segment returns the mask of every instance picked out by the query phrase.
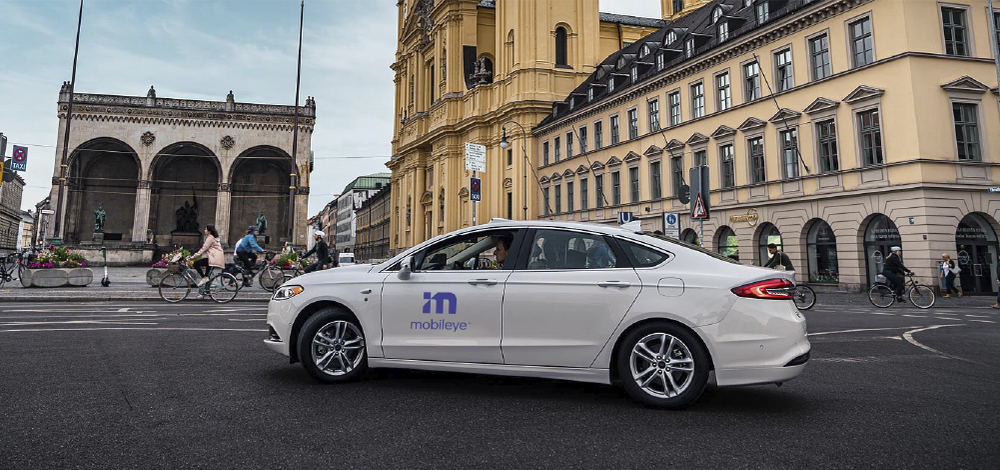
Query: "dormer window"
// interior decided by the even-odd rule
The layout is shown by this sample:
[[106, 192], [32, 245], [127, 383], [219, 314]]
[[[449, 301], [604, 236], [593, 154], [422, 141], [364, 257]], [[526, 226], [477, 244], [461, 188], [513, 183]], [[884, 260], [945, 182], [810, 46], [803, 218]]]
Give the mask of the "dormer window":
[[689, 38], [685, 43], [685, 51], [686, 57], [690, 58], [694, 56], [695, 48], [695, 42], [694, 38]]
[[758, 25], [765, 23], [769, 18], [769, 1], [762, 1], [756, 5], [756, 17]]
[[589, 102], [593, 101], [594, 95], [594, 89], [592, 88], [588, 88], [587, 94], [587, 98], [588, 102]]
[[729, 25], [727, 21], [723, 21], [717, 24], [717, 34], [719, 42], [723, 42], [727, 40], [729, 36]]
[[615, 88], [615, 82], [614, 77], [611, 77], [608, 82], [608, 93], [610, 94], [614, 92]]
[[641, 55], [642, 57], [646, 57], [650, 53], [650, 49], [648, 45], [644, 45], [642, 46]]
[[743, 5], [744, 7], [748, 7], [751, 6], [754, 0], [743, 0]]
[[717, 24], [723, 15], [723, 12], [721, 7], [717, 7], [713, 12], [713, 14], [712, 18], [713, 24]]
[[625, 57], [620, 57], [617, 62], [617, 67], [619, 70], [624, 68], [626, 61]]
[[576, 103], [576, 99], [575, 96], [571, 96], [573, 97], [570, 97], [570, 101], [569, 104], [571, 109], [575, 108]]
[[603, 67], [599, 69], [597, 73], [597, 79], [599, 80], [604, 78], [606, 74], [606, 72], [604, 68]]
[[674, 43], [677, 39], [676, 33], [673, 31], [669, 31], [666, 36], [665, 43], [667, 45]]
[[665, 66], [665, 58], [663, 53], [659, 53], [656, 57], [656, 67], [658, 71], [663, 70]]
[[638, 80], [638, 67], [636, 66], [632, 66], [630, 74], [632, 83], [636, 83]]
[[553, 103], [552, 112], [552, 116], [554, 117], [558, 115], [558, 111], [559, 103]]

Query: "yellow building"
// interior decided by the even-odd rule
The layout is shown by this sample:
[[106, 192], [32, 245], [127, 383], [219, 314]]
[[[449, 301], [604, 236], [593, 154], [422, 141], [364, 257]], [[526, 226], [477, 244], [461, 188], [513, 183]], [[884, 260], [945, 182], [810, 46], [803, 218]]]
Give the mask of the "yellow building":
[[[395, 72], [395, 128], [392, 141], [393, 157], [387, 165], [392, 171], [392, 250], [398, 251], [437, 235], [470, 225], [473, 219], [468, 187], [471, 174], [464, 169], [464, 143], [469, 142], [487, 146], [487, 169], [482, 176], [482, 203], [477, 204], [478, 221], [484, 222], [493, 217], [534, 218], [536, 214], [537, 180], [531, 171], [538, 161], [532, 153], [536, 146], [529, 130], [552, 111], [552, 103], [561, 100], [589, 75], [605, 57], [666, 25], [665, 20], [599, 13], [598, 0], [400, 0], [399, 6], [398, 48], [392, 68]], [[505, 151], [498, 146], [504, 125], [514, 146]], [[662, 0], [665, 16], [673, 16], [673, 0]], [[705, 0], [687, 1], [689, 9]], [[521, 146], [530, 149], [526, 159]]]
[[891, 246], [903, 246], [905, 263], [926, 284], [937, 286], [941, 253], [950, 253], [963, 269], [959, 277], [966, 294], [996, 292], [1000, 198], [986, 190], [1000, 181], [1000, 143], [995, 42], [1000, 13], [989, 11], [986, 0], [716, 0], [603, 59], [599, 68], [551, 109], [547, 118], [532, 130], [536, 140], [528, 152], [540, 156], [536, 170], [542, 179], [539, 207], [548, 218], [616, 223], [619, 212], [631, 212], [649, 230], [664, 230], [665, 214], [679, 214], [683, 239], [696, 241], [698, 225], [689, 218], [690, 208], [677, 197], [692, 167], [706, 165], [710, 170], [710, 218], [704, 222], [704, 246], [756, 265], [767, 259], [766, 244], [780, 244], [793, 261], [799, 280], [853, 290], [866, 287], [880, 270]]

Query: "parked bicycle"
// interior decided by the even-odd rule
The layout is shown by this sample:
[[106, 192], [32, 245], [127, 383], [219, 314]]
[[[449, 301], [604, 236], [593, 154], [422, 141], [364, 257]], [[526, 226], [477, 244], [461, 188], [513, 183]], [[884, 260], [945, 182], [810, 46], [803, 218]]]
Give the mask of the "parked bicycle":
[[793, 293], [793, 300], [796, 306], [800, 310], [809, 310], [816, 304], [816, 295], [813, 289], [806, 285], [797, 285]]
[[[931, 308], [935, 302], [935, 295], [933, 289], [926, 286], [921, 285], [914, 280], [913, 274], [907, 274], [908, 281], [904, 285], [904, 292], [906, 296], [914, 306], [923, 309]], [[893, 305], [897, 300], [894, 288], [885, 276], [880, 274], [876, 277], [876, 281], [869, 290], [869, 298], [872, 304], [880, 308], [887, 308]]]
[[13, 252], [0, 259], [0, 289], [5, 283], [14, 281], [20, 279], [29, 262], [34, 259], [35, 255], [33, 250], [23, 250], [20, 252]]
[[241, 284], [234, 275], [227, 273], [220, 269], [212, 269], [216, 272], [204, 283], [199, 286], [200, 276], [197, 271], [190, 267], [184, 258], [180, 257], [172, 261], [173, 265], [168, 269], [172, 271], [161, 279], [158, 289], [162, 299], [171, 303], [176, 303], [185, 299], [190, 293], [192, 288], [197, 288], [199, 294], [209, 296], [217, 303], [227, 303], [235, 298], [239, 291]]

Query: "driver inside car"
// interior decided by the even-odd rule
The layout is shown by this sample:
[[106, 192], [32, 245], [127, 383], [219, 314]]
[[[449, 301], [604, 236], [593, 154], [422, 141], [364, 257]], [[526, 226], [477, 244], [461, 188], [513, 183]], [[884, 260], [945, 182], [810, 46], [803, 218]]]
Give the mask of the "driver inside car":
[[497, 237], [494, 255], [496, 258], [492, 269], [503, 269], [510, 247], [513, 241], [513, 236], [509, 235], [505, 235]]

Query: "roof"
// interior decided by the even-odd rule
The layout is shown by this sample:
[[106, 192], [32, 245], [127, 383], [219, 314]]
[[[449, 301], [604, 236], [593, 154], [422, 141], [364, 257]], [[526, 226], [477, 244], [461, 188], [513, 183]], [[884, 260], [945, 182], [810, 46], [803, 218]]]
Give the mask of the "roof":
[[361, 190], [380, 189], [391, 181], [391, 173], [375, 173], [368, 175], [358, 177], [346, 186], [342, 194], [346, 194], [350, 193], [354, 190]]
[[[770, 24], [800, 9], [826, 3], [821, 0], [787, 0], [781, 3], [772, 2], [768, 19], [762, 23], [757, 22], [753, 3], [746, 7], [743, 0], [715, 0], [675, 21], [665, 22], [659, 30], [610, 55], [601, 62], [593, 73], [562, 101], [553, 103], [553, 112], [539, 123], [538, 127], [543, 127], [557, 119], [605, 101], [608, 97], [672, 72], [678, 68], [697, 60], [711, 51]], [[726, 22], [728, 26], [728, 37], [720, 38], [712, 15], [717, 9], [721, 11], [719, 22]], [[694, 53], [688, 58], [684, 47], [693, 40]], [[633, 67], [637, 68], [638, 79], [633, 83], [630, 76]], [[614, 80], [614, 90], [608, 93], [610, 80]], [[658, 67], [657, 60], [662, 55], [663, 68]], [[674, 37], [669, 43], [664, 43], [672, 32]]]
[[[657, 28], [662, 27], [667, 23], [663, 20], [658, 18], [650, 18], [610, 13], [600, 12], [599, 21], [604, 22], [615, 23], [632, 26], [647, 27], [653, 27]], [[477, 5], [478, 7], [489, 8], [496, 8], [496, 0], [481, 0]]]

